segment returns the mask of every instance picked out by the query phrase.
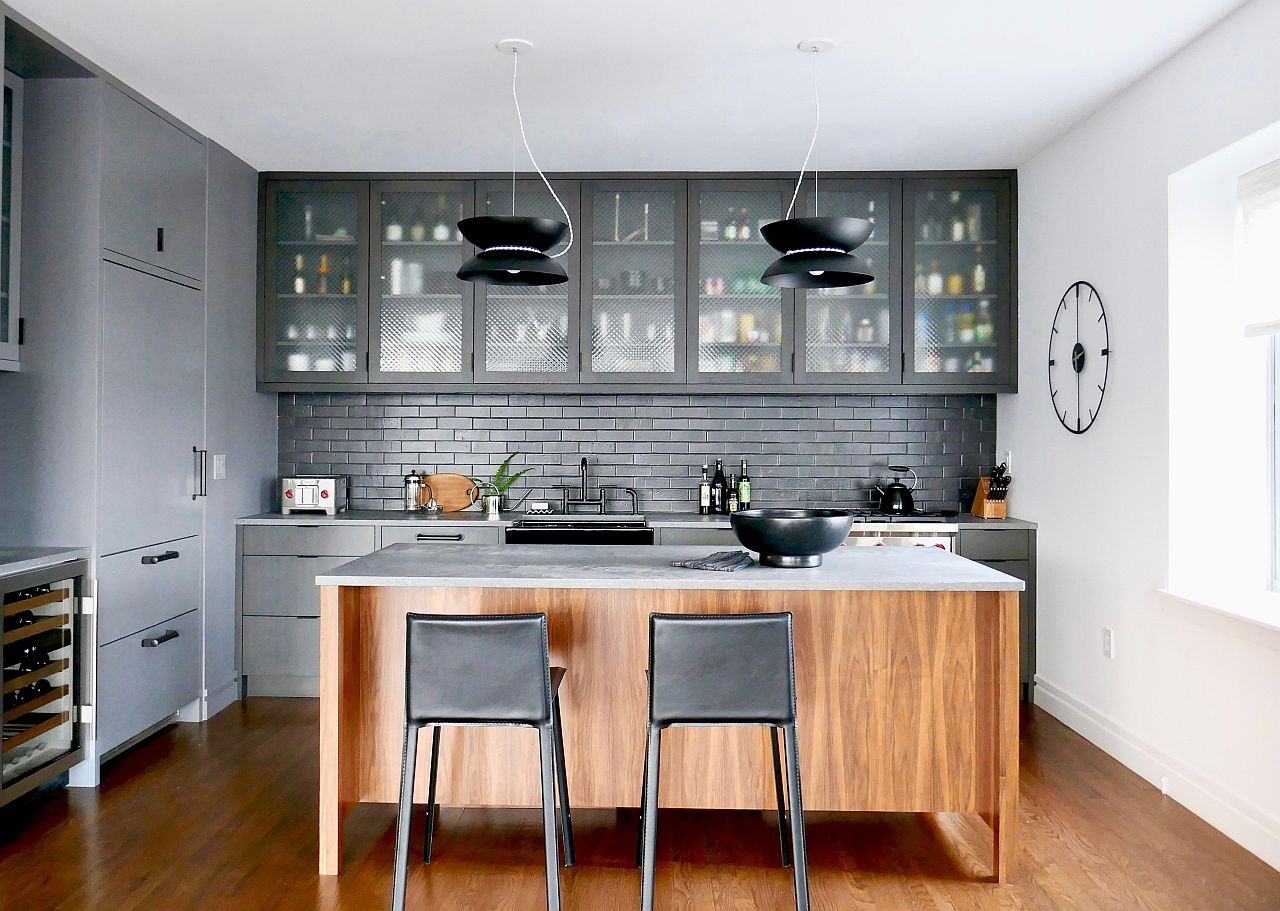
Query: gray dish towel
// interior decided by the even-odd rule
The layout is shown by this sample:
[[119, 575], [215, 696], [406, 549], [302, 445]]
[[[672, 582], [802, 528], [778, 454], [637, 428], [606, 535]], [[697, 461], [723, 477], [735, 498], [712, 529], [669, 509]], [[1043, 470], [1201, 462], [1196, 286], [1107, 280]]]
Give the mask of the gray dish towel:
[[725, 551], [715, 553], [707, 557], [693, 560], [672, 561], [672, 566], [703, 570], [730, 572], [754, 565], [754, 560], [746, 551]]

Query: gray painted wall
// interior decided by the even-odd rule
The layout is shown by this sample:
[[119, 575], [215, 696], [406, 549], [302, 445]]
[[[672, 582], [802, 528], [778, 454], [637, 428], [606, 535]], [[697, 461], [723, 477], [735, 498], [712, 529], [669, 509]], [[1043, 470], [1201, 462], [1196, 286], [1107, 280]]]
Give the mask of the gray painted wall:
[[[208, 195], [206, 349], [206, 444], [210, 452], [208, 491], [204, 517], [205, 575], [204, 687], [212, 697], [209, 711], [214, 712], [236, 694], [235, 518], [271, 506], [276, 457], [276, 396], [257, 393], [253, 383], [256, 347], [256, 264], [257, 174], [250, 166], [210, 140], [208, 147]], [[212, 480], [212, 454], [227, 455], [227, 478]]]
[[313, 393], [279, 395], [280, 473], [342, 473], [352, 475], [355, 507], [398, 508], [402, 476], [411, 469], [488, 474], [513, 449], [528, 453], [518, 464], [538, 468], [517, 489], [547, 485], [545, 496], [552, 497], [551, 483], [576, 483], [579, 457], [588, 455], [593, 482], [635, 486], [641, 493], [641, 508], [653, 511], [696, 511], [696, 483], [703, 460], [723, 457], [736, 472], [739, 458], [746, 456], [754, 483], [756, 505], [811, 504], [867, 504], [869, 486], [884, 474], [888, 463], [914, 466], [921, 476], [918, 506], [957, 509], [962, 494], [995, 459], [996, 404], [994, 395], [873, 395], [431, 394], [359, 394]]

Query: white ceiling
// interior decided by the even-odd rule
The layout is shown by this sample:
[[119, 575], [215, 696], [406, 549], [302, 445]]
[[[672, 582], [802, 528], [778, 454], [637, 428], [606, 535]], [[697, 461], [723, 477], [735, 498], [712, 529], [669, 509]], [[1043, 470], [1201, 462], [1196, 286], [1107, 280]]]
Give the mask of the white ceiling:
[[521, 63], [521, 95], [533, 148], [548, 171], [796, 169], [807, 145], [812, 116], [810, 63], [793, 47], [801, 38], [832, 38], [839, 46], [820, 61], [824, 92], [823, 131], [814, 162], [823, 170], [1012, 167], [1235, 8], [1242, 0], [912, 0], [857, 4], [842, 0], [643, 0], [627, 4], [589, 0], [514, 3], [480, 0], [7, 0], [13, 7], [182, 119], [263, 170], [499, 171], [511, 167], [509, 61], [492, 48], [501, 37], [527, 37], [537, 49]]

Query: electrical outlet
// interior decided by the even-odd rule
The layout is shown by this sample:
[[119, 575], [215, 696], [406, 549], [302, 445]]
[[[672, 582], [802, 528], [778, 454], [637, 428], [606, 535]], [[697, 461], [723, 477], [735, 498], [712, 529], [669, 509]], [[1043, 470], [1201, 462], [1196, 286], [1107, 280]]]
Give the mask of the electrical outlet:
[[1114, 659], [1115, 655], [1115, 650], [1114, 631], [1108, 628], [1103, 628], [1103, 654], [1105, 658]]
[[226, 462], [227, 458], [225, 454], [213, 454], [212, 459], [212, 478], [215, 480], [224, 480], [226, 477]]

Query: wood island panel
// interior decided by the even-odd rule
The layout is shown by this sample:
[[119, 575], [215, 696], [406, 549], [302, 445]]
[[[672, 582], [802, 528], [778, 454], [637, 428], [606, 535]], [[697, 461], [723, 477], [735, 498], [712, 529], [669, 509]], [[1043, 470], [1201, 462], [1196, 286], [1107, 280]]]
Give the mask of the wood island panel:
[[[552, 663], [569, 668], [561, 693], [570, 798], [574, 807], [614, 808], [639, 806], [645, 733], [648, 618], [651, 613], [736, 613], [790, 611], [794, 614], [800, 747], [805, 806], [809, 811], [978, 812], [996, 831], [993, 868], [1001, 881], [1009, 877], [1017, 776], [1017, 593], [957, 591], [794, 591], [329, 587], [322, 597], [321, 873], [336, 873], [340, 867], [341, 820], [356, 802], [394, 803], [397, 799], [403, 726], [405, 613], [486, 614], [541, 612], [548, 614]], [[690, 808], [771, 809], [774, 801], [767, 733], [761, 728], [677, 728], [664, 734], [661, 806]], [[539, 806], [537, 734], [518, 728], [445, 728], [442, 739], [438, 801], [448, 806]], [[428, 749], [419, 749], [418, 802], [426, 800]]]

